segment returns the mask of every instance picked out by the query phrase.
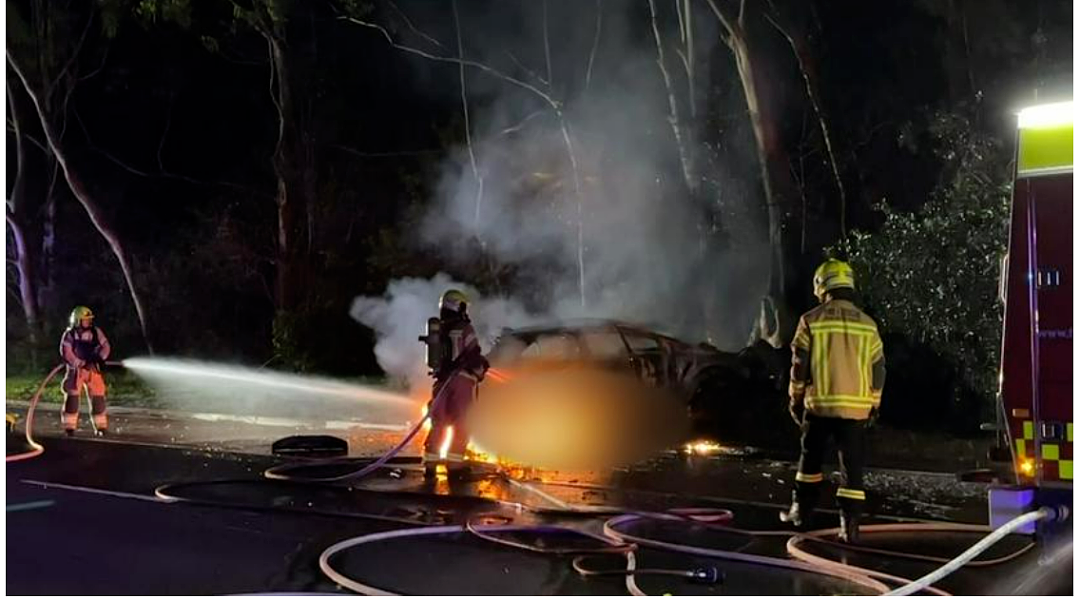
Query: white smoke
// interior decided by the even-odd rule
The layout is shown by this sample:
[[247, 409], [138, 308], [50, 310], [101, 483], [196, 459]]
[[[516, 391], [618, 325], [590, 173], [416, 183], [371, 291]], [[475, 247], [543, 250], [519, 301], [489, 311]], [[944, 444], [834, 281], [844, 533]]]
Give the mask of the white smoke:
[[[416, 339], [446, 287], [462, 287], [477, 299], [472, 306], [473, 322], [487, 342], [502, 328], [585, 317], [612, 318], [651, 326], [693, 342], [707, 340], [730, 350], [744, 345], [767, 285], [767, 245], [760, 215], [747, 207], [758, 201], [718, 185], [725, 198], [689, 199], [686, 194], [668, 118], [667, 102], [650, 39], [632, 35], [624, 14], [605, 12], [605, 56], [619, 57], [617, 65], [598, 62], [590, 88], [565, 99], [563, 111], [575, 151], [576, 173], [569, 157], [560, 119], [551, 109], [519, 89], [505, 85], [480, 108], [472, 106], [473, 144], [484, 193], [478, 196], [467, 147], [458, 148], [445, 163], [421, 232], [421, 246], [438, 249], [440, 258], [464, 271], [479, 261], [478, 246], [499, 264], [513, 266], [516, 277], [509, 298], [482, 298], [473, 287], [442, 274], [430, 280], [406, 278], [391, 282], [384, 297], [360, 297], [355, 301], [351, 315], [377, 332], [376, 356], [384, 370], [397, 376], [412, 376], [423, 369], [423, 346]], [[713, 239], [703, 245], [701, 229], [707, 213], [702, 202], [723, 215], [728, 241], [723, 251]], [[579, 202], [585, 289], [583, 306], [579, 284]]]
[[486, 353], [503, 328], [521, 326], [536, 322], [538, 318], [528, 314], [518, 302], [504, 298], [484, 298], [470, 285], [456, 281], [443, 272], [430, 279], [406, 278], [392, 281], [383, 297], [359, 297], [355, 299], [350, 313], [353, 318], [375, 330], [377, 337], [375, 355], [380, 365], [387, 374], [415, 383], [423, 381], [426, 376], [424, 345], [419, 341], [428, 318], [438, 315], [438, 300], [445, 290], [453, 288], [465, 291], [471, 302], [470, 311], [482, 348]]

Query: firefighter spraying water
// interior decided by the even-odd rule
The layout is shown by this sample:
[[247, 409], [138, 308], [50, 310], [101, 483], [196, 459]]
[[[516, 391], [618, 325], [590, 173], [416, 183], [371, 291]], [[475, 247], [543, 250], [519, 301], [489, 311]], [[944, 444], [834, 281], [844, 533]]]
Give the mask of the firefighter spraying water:
[[87, 306], [75, 306], [70, 315], [68, 329], [61, 335], [60, 354], [68, 368], [62, 385], [65, 401], [62, 416], [62, 424], [67, 436], [73, 436], [77, 428], [81, 394], [85, 388], [90, 399], [93, 428], [95, 435], [102, 436], [108, 432], [106, 397], [107, 389], [103, 374], [105, 363], [111, 352], [111, 346], [103, 331], [93, 323], [95, 315]]
[[[478, 340], [468, 314], [468, 299], [464, 293], [454, 288], [443, 293], [439, 303], [440, 317], [428, 319], [427, 335], [419, 338], [427, 347], [427, 365], [434, 380], [432, 399], [445, 387], [443, 402], [430, 405], [432, 426], [424, 443], [425, 478], [434, 478], [438, 464], [445, 464], [449, 475], [455, 478], [467, 477], [469, 469], [465, 462], [465, 453], [469, 438], [465, 417], [477, 394], [478, 385], [483, 379], [489, 367], [487, 359], [482, 355]], [[441, 456], [444, 445], [445, 457]]]

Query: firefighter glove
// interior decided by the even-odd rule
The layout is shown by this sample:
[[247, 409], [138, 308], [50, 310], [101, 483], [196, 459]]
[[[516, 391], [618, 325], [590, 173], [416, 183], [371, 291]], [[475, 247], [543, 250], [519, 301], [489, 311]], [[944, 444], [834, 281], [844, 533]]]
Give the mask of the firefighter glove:
[[879, 416], [879, 412], [877, 407], [872, 407], [865, 423], [865, 428], [869, 429], [875, 426]]
[[805, 416], [805, 407], [803, 399], [792, 398], [789, 407], [789, 412], [793, 420], [797, 426], [801, 426]]

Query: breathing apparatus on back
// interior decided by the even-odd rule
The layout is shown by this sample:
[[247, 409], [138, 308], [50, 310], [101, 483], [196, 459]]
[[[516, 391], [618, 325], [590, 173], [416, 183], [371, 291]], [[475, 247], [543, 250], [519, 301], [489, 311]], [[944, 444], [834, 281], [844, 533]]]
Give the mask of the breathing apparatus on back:
[[468, 298], [462, 291], [452, 289], [445, 292], [440, 299], [439, 305], [440, 313], [438, 317], [432, 317], [428, 319], [424, 335], [418, 337], [418, 340], [426, 345], [426, 364], [429, 369], [429, 374], [435, 376], [446, 369], [457, 357], [453, 356], [453, 347], [449, 339], [449, 332], [457, 325], [468, 322], [467, 308]]

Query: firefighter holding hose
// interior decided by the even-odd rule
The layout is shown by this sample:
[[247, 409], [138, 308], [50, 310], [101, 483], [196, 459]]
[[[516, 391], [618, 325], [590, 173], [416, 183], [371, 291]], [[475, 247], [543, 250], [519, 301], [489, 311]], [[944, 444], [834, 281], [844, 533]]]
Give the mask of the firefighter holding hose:
[[103, 331], [93, 324], [94, 316], [91, 310], [84, 306], [76, 306], [70, 314], [69, 328], [64, 331], [60, 344], [60, 354], [68, 367], [62, 384], [65, 400], [62, 422], [66, 435], [73, 436], [77, 428], [81, 393], [86, 390], [91, 402], [91, 410], [94, 433], [99, 436], [105, 435], [108, 429], [106, 398], [107, 389], [102, 372], [111, 351], [111, 346]]
[[780, 515], [780, 519], [801, 528], [808, 526], [818, 500], [823, 479], [822, 464], [829, 437], [834, 438], [838, 446], [843, 479], [836, 493], [841, 512], [840, 540], [857, 544], [859, 521], [866, 498], [863, 486], [866, 429], [875, 420], [880, 405], [885, 376], [883, 344], [874, 320], [854, 305], [855, 280], [853, 269], [845, 262], [830, 258], [815, 271], [814, 294], [822, 304], [801, 316], [792, 345], [792, 361], [789, 391], [791, 416], [801, 428], [801, 453], [791, 508]]
[[[483, 379], [489, 365], [482, 352], [468, 313], [468, 299], [464, 293], [455, 289], [449, 289], [440, 298], [440, 313], [438, 319], [429, 320], [429, 336], [423, 339], [429, 346], [429, 366], [435, 379], [431, 409], [431, 428], [424, 444], [425, 478], [434, 478], [436, 471], [436, 464], [445, 462], [449, 477], [460, 479], [468, 476], [469, 468], [465, 462], [465, 452], [469, 439], [466, 423], [467, 411], [476, 398], [478, 385]], [[450, 439], [445, 459], [440, 458], [440, 450], [449, 435]]]

